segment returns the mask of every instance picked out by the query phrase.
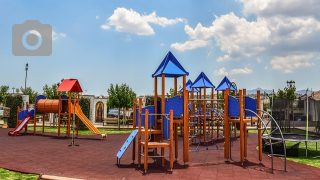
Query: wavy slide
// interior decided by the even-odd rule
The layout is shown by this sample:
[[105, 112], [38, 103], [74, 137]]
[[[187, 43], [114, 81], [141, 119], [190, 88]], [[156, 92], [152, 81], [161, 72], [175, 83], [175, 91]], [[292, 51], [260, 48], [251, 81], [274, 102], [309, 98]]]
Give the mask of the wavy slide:
[[[101, 135], [101, 139], [108, 137], [105, 135], [107, 134], [102, 134], [91, 122], [83, 113], [79, 104], [76, 104], [75, 113], [80, 119], [88, 128], [93, 134], [96, 134]], [[73, 111], [73, 108], [72, 109]]]
[[31, 118], [29, 115], [27, 116], [22, 120], [21, 121], [16, 127], [15, 129], [8, 132], [9, 137], [11, 135], [15, 136], [22, 130], [24, 126], [28, 124], [28, 123]]

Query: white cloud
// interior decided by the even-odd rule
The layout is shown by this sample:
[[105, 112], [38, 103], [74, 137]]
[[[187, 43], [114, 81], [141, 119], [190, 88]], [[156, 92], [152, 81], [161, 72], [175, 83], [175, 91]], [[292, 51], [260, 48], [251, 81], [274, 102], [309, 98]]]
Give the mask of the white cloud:
[[160, 46], [163, 47], [166, 45], [163, 43], [161, 43]]
[[99, 14], [98, 16], [97, 14], [96, 19], [100, 19]]
[[257, 62], [260, 63], [264, 60], [260, 57], [257, 57]]
[[100, 28], [105, 30], [109, 30], [110, 28], [110, 26], [103, 24], [105, 25], [101, 25]]
[[53, 41], [59, 39], [59, 37], [66, 38], [67, 35], [64, 33], [60, 33], [58, 34], [54, 31], [52, 31], [52, 39]]
[[284, 57], [274, 57], [271, 61], [272, 68], [278, 70], [283, 70], [285, 74], [286, 73], [292, 73], [294, 69], [296, 69], [302, 67], [309, 67], [314, 65], [308, 61], [314, 56], [310, 55], [291, 55]]
[[[237, 16], [232, 12], [228, 14], [217, 16], [210, 26], [204, 28], [200, 22], [193, 28], [185, 24], [185, 32], [188, 36], [188, 40], [184, 42], [179, 42], [173, 43], [171, 47], [180, 51], [191, 50], [206, 47], [213, 44], [208, 43], [197, 46], [195, 45], [190, 48], [191, 42], [203, 41], [207, 42], [211, 42], [221, 50], [225, 54], [217, 58], [218, 62], [247, 59], [256, 59], [259, 64], [268, 59], [261, 57], [270, 57], [267, 61], [281, 58], [284, 59], [288, 56], [298, 56], [302, 54], [310, 54], [314, 57], [319, 56], [320, 38], [320, 1], [314, 0], [259, 0], [239, 0], [243, 5], [243, 12], [244, 16], [252, 14], [256, 15], [255, 21], [249, 21], [243, 18]], [[306, 65], [298, 65], [298, 68], [303, 67], [309, 67]], [[297, 68], [287, 68], [292, 71]], [[187, 43], [190, 46], [181, 46]], [[270, 66], [274, 69], [278, 66]]]
[[264, 69], [268, 69], [268, 66], [265, 66]]
[[151, 14], [147, 15], [141, 15], [137, 12], [132, 9], [120, 8], [116, 8], [118, 9], [115, 9], [113, 14], [108, 18], [108, 20], [107, 24], [100, 26], [108, 26], [110, 30], [110, 26], [114, 26], [116, 31], [120, 32], [124, 32], [131, 33], [138, 35], [154, 35], [155, 33], [153, 29], [150, 25], [150, 23], [151, 23], [165, 27], [168, 25], [172, 25], [180, 22], [184, 22], [185, 20], [181, 18], [169, 19], [165, 17], [161, 17], [157, 16], [156, 12], [152, 12]]
[[252, 70], [248, 68], [241, 68], [243, 69], [239, 68], [241, 69], [232, 69], [230, 73], [231, 74], [251, 74], [252, 72]]
[[52, 40], [57, 40], [58, 38], [58, 36], [56, 32], [54, 31], [52, 31]]
[[182, 51], [195, 49], [200, 47], [204, 47], [208, 45], [209, 43], [209, 41], [202, 40], [198, 39], [195, 40], [187, 41], [184, 43], [177, 43], [171, 44], [171, 48], [175, 49], [179, 51]]
[[214, 73], [215, 76], [222, 76], [220, 75], [224, 76], [227, 76], [228, 74], [228, 73], [224, 67], [218, 70], [215, 70]]
[[66, 38], [66, 34], [64, 33], [60, 33], [59, 36], [65, 38]]

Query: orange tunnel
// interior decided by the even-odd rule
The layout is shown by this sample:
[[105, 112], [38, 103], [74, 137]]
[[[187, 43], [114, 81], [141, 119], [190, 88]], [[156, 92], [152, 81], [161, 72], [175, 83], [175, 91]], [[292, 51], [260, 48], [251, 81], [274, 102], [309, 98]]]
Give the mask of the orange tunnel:
[[38, 99], [37, 106], [37, 112], [40, 113], [59, 113], [59, 100], [45, 99], [40, 99], [39, 101]]

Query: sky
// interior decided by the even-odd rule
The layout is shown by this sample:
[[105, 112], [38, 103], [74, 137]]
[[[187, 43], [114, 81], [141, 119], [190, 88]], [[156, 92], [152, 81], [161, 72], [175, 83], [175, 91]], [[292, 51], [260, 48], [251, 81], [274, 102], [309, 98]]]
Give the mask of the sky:
[[[153, 94], [154, 82], [152, 75], [170, 50], [189, 74], [186, 79], [194, 80], [203, 71], [216, 87], [225, 75], [232, 81], [236, 83], [238, 88], [254, 89], [259, 87], [265, 89], [283, 89], [286, 85], [286, 81], [294, 80], [297, 89], [307, 89], [320, 90], [319, 76], [320, 58], [320, 0], [204, 0], [200, 1], [192, 0], [179, 1], [175, 0], [150, 1], [144, 0], [100, 1], [96, 0], [86, 1], [64, 1], [60, 0], [50, 1], [8, 1], [0, 0], [0, 85], [6, 85], [17, 88], [24, 87], [26, 73], [24, 64], [29, 63], [27, 79], [27, 85], [42, 94], [44, 84], [51, 85], [58, 82], [62, 79], [75, 78], [79, 80], [83, 90], [89, 94], [100, 95], [106, 95], [111, 83], [116, 84], [126, 83], [139, 95]], [[43, 24], [50, 24], [52, 28], [52, 54], [48, 56], [13, 56], [12, 51], [12, 25], [17, 24], [22, 24], [27, 20], [38, 20]], [[166, 79], [166, 91], [173, 86], [173, 79]], [[178, 85], [182, 85], [182, 78], [178, 78]]]

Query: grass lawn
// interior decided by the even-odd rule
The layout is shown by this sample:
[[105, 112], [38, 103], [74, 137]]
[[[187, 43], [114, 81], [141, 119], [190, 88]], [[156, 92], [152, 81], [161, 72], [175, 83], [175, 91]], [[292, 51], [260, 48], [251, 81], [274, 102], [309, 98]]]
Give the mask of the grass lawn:
[[[120, 131], [116, 129], [98, 129], [101, 133], [108, 134], [129, 134], [133, 131], [131, 130], [120, 130]], [[58, 133], [58, 128], [54, 127], [45, 127], [45, 132]], [[92, 132], [89, 130], [79, 130], [79, 135], [92, 135]], [[60, 133], [66, 133], [66, 127], [61, 127], [60, 129]], [[36, 127], [36, 131], [38, 131], [42, 132], [42, 127]], [[29, 125], [28, 130], [33, 130], [33, 129], [32, 125], [31, 128]], [[72, 132], [72, 127], [71, 129], [71, 134]]]
[[37, 180], [39, 176], [34, 174], [26, 174], [13, 171], [11, 171], [4, 169], [0, 168], [0, 179], [3, 180], [19, 180], [17, 179], [26, 180]]
[[[308, 147], [308, 157], [306, 157], [306, 147], [304, 142], [303, 142], [299, 144], [299, 150], [298, 148], [299, 156], [297, 157], [288, 157], [287, 155], [287, 160], [293, 161], [299, 163], [309, 165], [315, 167], [320, 168], [320, 157], [316, 159], [316, 158], [313, 157], [320, 156], [320, 142], [318, 145], [317, 152], [316, 149], [316, 143], [310, 142], [307, 143]], [[288, 147], [292, 146], [297, 143], [295, 142], [286, 142], [286, 146]], [[294, 130], [296, 131], [291, 131], [291, 133], [304, 133], [306, 132], [301, 132], [301, 130]], [[253, 133], [257, 134], [258, 132], [258, 130], [249, 130], [249, 133]]]

